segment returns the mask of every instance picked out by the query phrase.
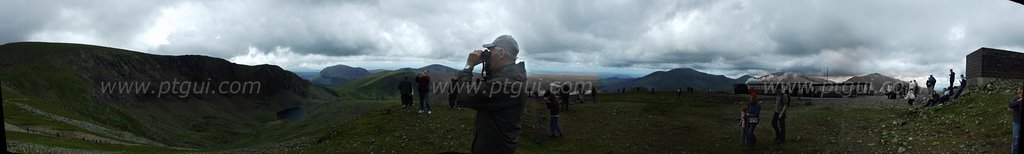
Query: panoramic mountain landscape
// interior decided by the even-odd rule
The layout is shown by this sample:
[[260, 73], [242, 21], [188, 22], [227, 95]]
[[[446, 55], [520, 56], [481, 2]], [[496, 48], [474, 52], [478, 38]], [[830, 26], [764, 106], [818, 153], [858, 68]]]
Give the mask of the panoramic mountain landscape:
[[1024, 153], [1021, 124], [1024, 115], [1024, 60], [1024, 0], [968, 1], [942, 0], [861, 1], [667, 0], [631, 1], [601, 0], [448, 0], [264, 1], [260, 0], [174, 1], [59, 0], [47, 1], [0, 1], [0, 88], [6, 153], [395, 153], [498, 154], [529, 153], [639, 153]]
[[[470, 122], [471, 112], [445, 110], [434, 116], [454, 117], [455, 121], [414, 116], [406, 117], [398, 104], [397, 84], [406, 77], [412, 78], [423, 69], [430, 73], [433, 82], [447, 82], [459, 72], [453, 68], [435, 64], [422, 67], [379, 71], [370, 75], [364, 70], [343, 65], [325, 68], [316, 79], [304, 80], [297, 75], [273, 65], [240, 65], [216, 58], [201, 56], [161, 56], [114, 48], [80, 44], [33, 42], [20, 42], [0, 45], [0, 61], [6, 131], [10, 148], [19, 151], [83, 152], [91, 151], [166, 152], [231, 151], [235, 152], [299, 150], [317, 152], [361, 151], [374, 152], [382, 149], [362, 149], [363, 146], [402, 147], [402, 142], [365, 143], [345, 136], [373, 136], [381, 131], [397, 133], [403, 138], [449, 138], [457, 140], [471, 140], [465, 132], [424, 135], [392, 128], [414, 128], [448, 132], [452, 129], [466, 129], [464, 123]], [[826, 80], [796, 73], [773, 73], [756, 78], [747, 76], [735, 79], [686, 68], [665, 71], [657, 71], [639, 78], [610, 78], [598, 79], [592, 75], [552, 74], [531, 74], [529, 80], [538, 82], [542, 89], [553, 83], [593, 82], [612, 98], [601, 99], [606, 103], [636, 99], [659, 100], [666, 102], [639, 106], [671, 106], [678, 109], [660, 109], [647, 114], [658, 114], [660, 118], [681, 116], [692, 121], [710, 120], [681, 115], [660, 115], [666, 112], [702, 113], [691, 108], [699, 106], [712, 110], [726, 110], [730, 100], [740, 100], [744, 98], [728, 94], [735, 83], [831, 83]], [[196, 82], [195, 86], [216, 85], [222, 81], [252, 81], [261, 83], [257, 93], [231, 93], [201, 92], [177, 89], [172, 92], [165, 89], [160, 81]], [[619, 112], [592, 104], [576, 104], [579, 119], [566, 124], [570, 127], [598, 127], [580, 123], [597, 119], [581, 118]], [[352, 71], [333, 72], [330, 76], [360, 76], [336, 85], [323, 87], [313, 84], [327, 72], [341, 67]], [[651, 98], [636, 98], [629, 92], [617, 94], [616, 88], [637, 87], [663, 89]], [[876, 73], [849, 78], [846, 82], [864, 82], [874, 84], [902, 81]], [[687, 94], [691, 99], [665, 100], [657, 95], [674, 95], [673, 88], [697, 87], [699, 94]], [[443, 151], [460, 151], [468, 142], [450, 145], [437, 145], [430, 148], [400, 150], [410, 152], [428, 149]], [[444, 93], [430, 93], [435, 108], [442, 109], [448, 103]], [[426, 127], [402, 124], [418, 119], [446, 125]], [[539, 145], [560, 147], [599, 146], [588, 144], [570, 144], [554, 142]], [[698, 96], [704, 88], [727, 93], [711, 96]], [[609, 131], [626, 131], [630, 128], [610, 128], [593, 132], [579, 132], [585, 134]], [[660, 140], [660, 142], [683, 142], [689, 145], [700, 145], [691, 140]], [[629, 117], [606, 118], [602, 121], [618, 121], [628, 123]], [[664, 132], [710, 131], [700, 129], [660, 130]], [[542, 132], [538, 124], [524, 124], [533, 132]], [[844, 146], [827, 148], [809, 148], [804, 150], [823, 152]], [[148, 87], [126, 86], [134, 83], [155, 83]], [[814, 143], [797, 140], [795, 146], [810, 146]], [[708, 99], [718, 99], [710, 106], [699, 102]], [[719, 151], [695, 147], [687, 151]], [[644, 141], [628, 141], [637, 144], [661, 144]], [[939, 116], [942, 110], [920, 116]], [[531, 142], [543, 139], [528, 137], [522, 142]], [[538, 107], [530, 107], [531, 112], [544, 112]], [[337, 147], [335, 143], [362, 145]], [[985, 94], [964, 100], [984, 99]], [[394, 122], [377, 123], [382, 117]], [[390, 128], [371, 132], [364, 129]], [[541, 148], [538, 152], [551, 150], [565, 152], [560, 150]], [[854, 118], [858, 116], [841, 116], [837, 119]], [[598, 152], [603, 148], [582, 151]], [[894, 107], [883, 104], [883, 109]], [[879, 134], [888, 139], [890, 134]], [[719, 126], [702, 126], [709, 129]], [[631, 138], [618, 138], [624, 141]], [[997, 117], [1005, 115], [986, 115]], [[918, 129], [895, 127], [899, 129]], [[444, 141], [430, 140], [435, 143]]]

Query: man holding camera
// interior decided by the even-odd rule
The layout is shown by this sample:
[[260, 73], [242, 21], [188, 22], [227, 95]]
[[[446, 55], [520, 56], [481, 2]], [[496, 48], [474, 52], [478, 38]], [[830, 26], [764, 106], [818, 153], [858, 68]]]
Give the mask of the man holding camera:
[[418, 85], [418, 89], [420, 102], [420, 108], [418, 112], [418, 113], [422, 113], [424, 112], [424, 108], [426, 108], [427, 115], [432, 113], [431, 104], [429, 97], [430, 90], [429, 88], [431, 79], [430, 79], [429, 75], [426, 70], [422, 70], [416, 77], [416, 81]]
[[[514, 89], [516, 84], [525, 85], [526, 79], [525, 63], [515, 63], [519, 50], [517, 42], [509, 35], [501, 35], [491, 43], [482, 46], [487, 50], [476, 50], [469, 54], [465, 68], [458, 74], [458, 84], [465, 86], [482, 86], [472, 91], [467, 91], [475, 88], [460, 88], [458, 100], [471, 109], [477, 110], [474, 140], [472, 146], [472, 153], [515, 153], [516, 145], [521, 128], [522, 115], [524, 110], [525, 99], [519, 95], [520, 89]], [[473, 68], [479, 64], [483, 64], [484, 79], [483, 83], [471, 84], [473, 75]]]

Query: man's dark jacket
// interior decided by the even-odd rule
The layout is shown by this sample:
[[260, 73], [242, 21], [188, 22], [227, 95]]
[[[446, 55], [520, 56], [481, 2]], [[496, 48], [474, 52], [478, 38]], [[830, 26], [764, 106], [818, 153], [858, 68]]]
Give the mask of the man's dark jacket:
[[412, 91], [412, 86], [411, 82], [407, 80], [402, 80], [404, 81], [401, 81], [398, 87], [402, 97], [411, 95]]
[[560, 107], [555, 95], [554, 93], [549, 91], [544, 95], [544, 99], [546, 100], [546, 105], [549, 110], [550, 115], [559, 115], [560, 109]]
[[420, 95], [424, 94], [429, 93], [429, 85], [431, 80], [429, 76], [419, 76], [415, 78], [418, 85], [417, 90], [422, 94]]
[[[514, 153], [516, 148], [517, 139], [521, 129], [522, 114], [524, 110], [525, 98], [523, 93], [512, 93], [512, 90], [521, 91], [521, 89], [512, 89], [514, 86], [507, 86], [499, 87], [505, 83], [511, 84], [518, 82], [520, 86], [518, 88], [525, 86], [526, 79], [525, 63], [521, 63], [505, 66], [496, 71], [491, 72], [482, 83], [472, 84], [472, 70], [463, 70], [458, 76], [458, 80], [460, 84], [470, 84], [462, 86], [459, 96], [460, 103], [470, 108], [477, 110], [475, 135], [472, 147], [472, 153], [483, 153], [487, 154], [498, 153]], [[505, 92], [492, 94], [490, 90], [496, 90], [501, 87]], [[477, 91], [470, 91], [467, 89], [476, 89]], [[470, 86], [478, 86], [478, 88], [474, 88]]]

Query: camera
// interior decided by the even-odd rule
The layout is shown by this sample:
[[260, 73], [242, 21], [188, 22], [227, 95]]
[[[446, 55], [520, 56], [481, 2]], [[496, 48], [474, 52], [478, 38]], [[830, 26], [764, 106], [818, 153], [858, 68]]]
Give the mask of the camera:
[[484, 64], [489, 63], [491, 55], [491, 51], [487, 49], [485, 49], [481, 52], [480, 57], [480, 62]]
[[483, 66], [483, 68], [481, 69], [482, 75], [486, 78], [490, 73], [486, 70], [489, 68], [490, 62], [491, 52], [489, 49], [485, 49], [481, 52], [480, 57], [480, 61]]

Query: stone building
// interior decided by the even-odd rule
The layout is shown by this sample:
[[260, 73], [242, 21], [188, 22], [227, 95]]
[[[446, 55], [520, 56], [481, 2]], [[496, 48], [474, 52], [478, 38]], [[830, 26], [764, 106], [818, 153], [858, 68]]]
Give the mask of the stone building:
[[967, 55], [966, 68], [966, 75], [968, 79], [968, 85], [984, 85], [996, 79], [1009, 79], [1020, 80], [1024, 79], [1024, 53], [983, 47]]

